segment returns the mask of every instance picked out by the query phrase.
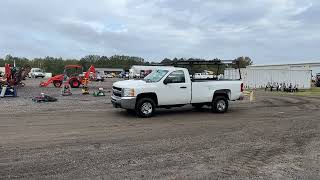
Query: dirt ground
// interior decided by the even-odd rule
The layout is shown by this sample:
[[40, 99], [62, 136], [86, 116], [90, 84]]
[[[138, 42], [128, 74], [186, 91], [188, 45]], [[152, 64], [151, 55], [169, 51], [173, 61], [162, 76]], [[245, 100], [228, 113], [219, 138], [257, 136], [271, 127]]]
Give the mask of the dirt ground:
[[[231, 103], [229, 112], [225, 114], [215, 114], [206, 109], [201, 112], [195, 110], [189, 106], [167, 110], [159, 110], [155, 118], [147, 119], [139, 119], [123, 110], [113, 108], [110, 102], [110, 92], [104, 97], [82, 96], [79, 88], [73, 91], [74, 95], [70, 97], [60, 97], [60, 90], [52, 87], [46, 88], [38, 88], [39, 80], [26, 80], [26, 87], [19, 89], [19, 97], [0, 99], [0, 179], [320, 179], [320, 99], [307, 97], [299, 97], [292, 95], [279, 95], [269, 92], [256, 92], [256, 102], [252, 103], [245, 101]], [[32, 102], [30, 98], [42, 92], [58, 97], [58, 102], [37, 104]], [[103, 86], [107, 92], [111, 90], [112, 79], [105, 82], [91, 84], [92, 90]]]

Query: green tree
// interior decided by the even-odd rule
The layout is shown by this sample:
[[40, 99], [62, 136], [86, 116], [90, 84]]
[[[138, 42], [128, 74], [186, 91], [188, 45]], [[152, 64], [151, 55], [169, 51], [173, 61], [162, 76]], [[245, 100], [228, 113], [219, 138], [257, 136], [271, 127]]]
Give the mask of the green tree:
[[[245, 57], [241, 56], [243, 57], [239, 57], [234, 60], [237, 61], [238, 61], [240, 65], [240, 68], [244, 68], [253, 64], [253, 62], [250, 57]], [[239, 68], [237, 67], [239, 66], [235, 65], [232, 67]]]
[[168, 65], [172, 63], [173, 62], [175, 61], [170, 60], [172, 59], [166, 58], [164, 59], [159, 63], [164, 64], [168, 64]]

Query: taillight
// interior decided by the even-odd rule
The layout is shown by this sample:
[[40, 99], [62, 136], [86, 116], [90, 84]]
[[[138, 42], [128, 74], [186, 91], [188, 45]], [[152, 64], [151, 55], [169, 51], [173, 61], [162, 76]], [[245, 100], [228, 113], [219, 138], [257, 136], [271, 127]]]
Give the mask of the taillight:
[[241, 83], [241, 92], [245, 91], [244, 90], [244, 85], [245, 84]]

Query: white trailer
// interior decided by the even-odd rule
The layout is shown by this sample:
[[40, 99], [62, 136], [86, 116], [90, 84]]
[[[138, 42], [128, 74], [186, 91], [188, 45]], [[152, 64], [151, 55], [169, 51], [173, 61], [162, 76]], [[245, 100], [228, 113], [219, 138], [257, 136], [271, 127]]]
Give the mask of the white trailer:
[[[261, 68], [255, 68], [250, 67], [242, 69], [241, 70], [241, 76], [243, 81], [246, 88], [263, 88], [269, 83], [273, 83], [271, 84], [278, 83], [283, 83], [290, 84], [290, 82], [293, 86], [297, 85], [299, 89], [310, 89], [311, 87], [311, 79], [312, 77], [311, 72], [313, 72], [309, 69], [289, 69], [287, 68], [283, 69], [277, 68], [273, 69]], [[224, 78], [227, 79], [239, 79], [239, 70], [231, 69], [226, 69], [224, 73]]]

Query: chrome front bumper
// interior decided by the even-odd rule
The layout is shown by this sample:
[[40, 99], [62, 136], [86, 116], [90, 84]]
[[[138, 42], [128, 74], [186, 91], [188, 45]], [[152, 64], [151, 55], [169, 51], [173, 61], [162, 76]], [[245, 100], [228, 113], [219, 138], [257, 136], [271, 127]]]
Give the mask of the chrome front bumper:
[[116, 108], [120, 108], [133, 110], [135, 109], [136, 101], [136, 97], [119, 97], [112, 95], [111, 97], [111, 101], [114, 107]]

